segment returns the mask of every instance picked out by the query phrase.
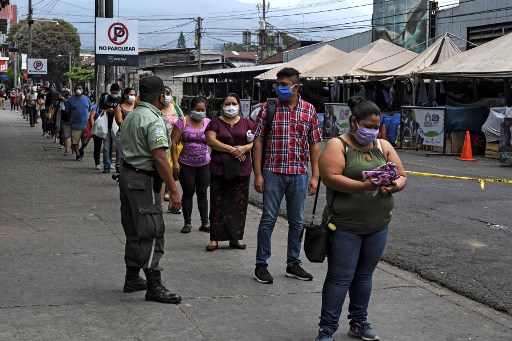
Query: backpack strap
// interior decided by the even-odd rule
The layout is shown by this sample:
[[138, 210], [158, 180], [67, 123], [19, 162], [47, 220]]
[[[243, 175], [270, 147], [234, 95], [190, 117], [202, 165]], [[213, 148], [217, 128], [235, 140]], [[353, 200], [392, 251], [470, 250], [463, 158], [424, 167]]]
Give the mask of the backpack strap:
[[276, 98], [268, 98], [267, 101], [267, 112], [265, 122], [265, 135], [267, 136], [270, 131], [272, 130], [272, 124], [274, 120], [277, 108], [277, 102]]

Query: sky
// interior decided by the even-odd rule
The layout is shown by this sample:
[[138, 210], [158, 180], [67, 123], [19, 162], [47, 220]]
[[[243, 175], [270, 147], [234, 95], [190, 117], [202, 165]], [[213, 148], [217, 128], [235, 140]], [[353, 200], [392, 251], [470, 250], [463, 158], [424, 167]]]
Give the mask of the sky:
[[[256, 34], [262, 13], [262, 0], [126, 0], [114, 0], [114, 15], [122, 18], [139, 20], [139, 47], [156, 49], [175, 48], [180, 32], [183, 32], [186, 38], [187, 47], [193, 47], [194, 41], [195, 18], [199, 16], [203, 18], [203, 33], [202, 48], [207, 49], [218, 49], [222, 44], [231, 42], [242, 43], [242, 32], [246, 30], [253, 32], [252, 37], [253, 43], [256, 43]], [[272, 0], [266, 2], [268, 6], [266, 21], [278, 30], [286, 32], [299, 39], [322, 41], [330, 40], [355, 33], [368, 30], [370, 26], [373, 0]], [[94, 0], [33, 0], [34, 18], [62, 18], [72, 23], [77, 29], [81, 38], [82, 50], [94, 51]], [[18, 4], [18, 19], [26, 18], [28, 10], [28, 0], [11, 0], [12, 4]], [[459, 0], [438, 0], [440, 8], [457, 4]]]

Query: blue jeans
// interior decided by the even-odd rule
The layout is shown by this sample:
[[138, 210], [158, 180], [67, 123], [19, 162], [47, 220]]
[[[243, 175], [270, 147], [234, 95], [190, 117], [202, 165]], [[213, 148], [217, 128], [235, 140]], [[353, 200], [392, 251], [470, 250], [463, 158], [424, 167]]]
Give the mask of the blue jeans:
[[[115, 142], [114, 138], [115, 138], [112, 134], [111, 130], [110, 128], [107, 136], [103, 141], [103, 157], [104, 169], [106, 170], [110, 170], [111, 165], [112, 161], [112, 146]], [[116, 172], [118, 172], [120, 168], [120, 156], [116, 147], [116, 160], [115, 162]]]
[[367, 311], [372, 289], [372, 276], [384, 250], [387, 241], [388, 227], [371, 234], [362, 235], [340, 230], [334, 232], [331, 246], [328, 256], [328, 270], [322, 292], [322, 307], [319, 326], [333, 333], [339, 328], [339, 320], [346, 295], [348, 290], [350, 302], [348, 308], [349, 312], [348, 319], [364, 322], [367, 318]]
[[281, 203], [284, 195], [286, 200], [286, 204], [289, 227], [288, 233], [287, 264], [300, 263], [301, 238], [303, 227], [304, 206], [307, 194], [308, 174], [302, 174], [291, 175], [275, 173], [268, 171], [263, 171], [264, 182], [263, 205], [263, 211], [258, 230], [257, 242], [256, 265], [266, 265], [271, 255], [271, 236], [278, 216]]

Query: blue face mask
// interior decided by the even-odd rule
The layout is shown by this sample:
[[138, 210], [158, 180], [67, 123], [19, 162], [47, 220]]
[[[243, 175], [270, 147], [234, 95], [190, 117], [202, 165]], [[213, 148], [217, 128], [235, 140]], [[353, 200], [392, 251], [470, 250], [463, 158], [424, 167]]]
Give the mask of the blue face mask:
[[170, 103], [171, 103], [172, 96], [171, 98], [171, 96], [167, 96], [167, 94], [165, 97], [164, 104], [167, 105]]
[[117, 94], [111, 94], [109, 95], [113, 98], [118, 98], [119, 97], [119, 93]]
[[206, 114], [205, 112], [191, 111], [190, 116], [193, 119], [198, 122], [202, 121], [206, 116]]
[[293, 93], [293, 87], [283, 86], [282, 87], [281, 85], [277, 87], [276, 91], [277, 97], [278, 95], [279, 100], [286, 102], [290, 99]]

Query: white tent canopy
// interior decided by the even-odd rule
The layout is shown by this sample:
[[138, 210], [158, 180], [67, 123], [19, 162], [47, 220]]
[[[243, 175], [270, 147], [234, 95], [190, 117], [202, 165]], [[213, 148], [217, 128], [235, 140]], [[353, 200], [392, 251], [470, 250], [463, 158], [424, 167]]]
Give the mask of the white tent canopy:
[[[386, 41], [381, 39], [376, 41], [347, 54], [341, 58], [328, 62], [302, 74], [301, 77], [326, 78], [333, 78], [347, 76], [367, 76], [369, 72], [382, 72], [388, 70], [395, 70], [414, 59], [417, 54]], [[367, 71], [359, 71], [360, 68], [363, 68]]]
[[252, 72], [268, 70], [275, 67], [276, 64], [272, 65], [264, 65], [250, 66], [234, 68], [217, 69], [213, 70], [199, 71], [181, 74], [173, 76], [172, 78], [180, 78], [210, 76], [214, 75], [227, 74], [241, 73], [246, 72]]
[[368, 76], [387, 77], [404, 77], [414, 73], [416, 73], [430, 66], [444, 61], [452, 57], [461, 53], [461, 51], [446, 33], [435, 42], [424, 51], [413, 59], [408, 63], [395, 70], [387, 70], [380, 72], [372, 71], [364, 67], [357, 70], [360, 73], [367, 72]]
[[473, 78], [497, 78], [512, 77], [512, 33], [476, 47], [435, 65], [433, 65], [419, 72], [421, 74], [444, 77]]
[[342, 59], [348, 54], [340, 50], [329, 45], [324, 46], [319, 48], [300, 57], [285, 63], [281, 64], [277, 67], [274, 68], [255, 77], [256, 79], [269, 80], [276, 80], [276, 75], [283, 67], [290, 67], [298, 70], [301, 75], [306, 73], [312, 69], [328, 62]]

